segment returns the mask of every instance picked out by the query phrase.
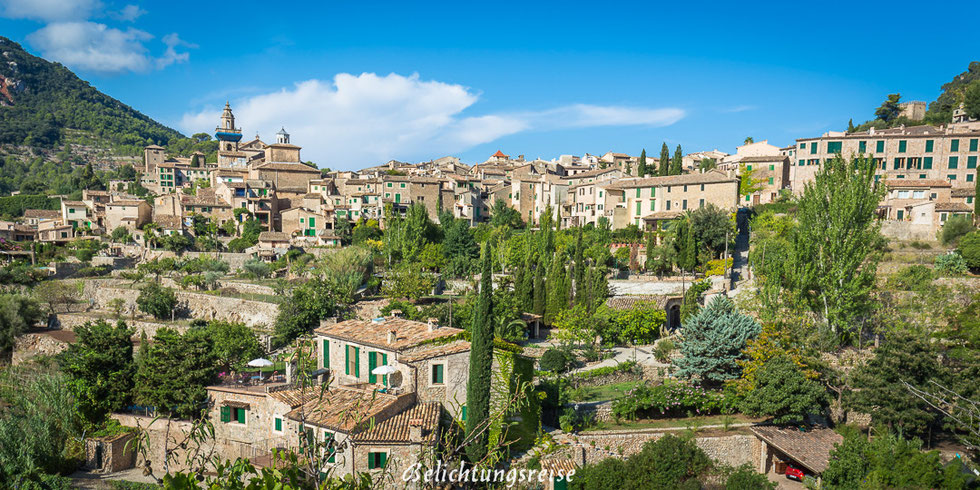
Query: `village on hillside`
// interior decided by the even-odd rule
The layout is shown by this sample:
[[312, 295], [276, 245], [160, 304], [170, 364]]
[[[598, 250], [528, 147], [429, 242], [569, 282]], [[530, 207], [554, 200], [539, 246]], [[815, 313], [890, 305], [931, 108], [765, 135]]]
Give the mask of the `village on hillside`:
[[[49, 379], [77, 401], [76, 425], [88, 430], [65, 455], [96, 481], [128, 481], [179, 488], [179, 479], [221, 478], [233, 471], [282, 479], [305, 477], [355, 488], [435, 488], [441, 471], [479, 482], [479, 469], [534, 471], [522, 488], [601, 488], [603, 479], [676, 453], [685, 466], [663, 478], [698, 479], [709, 488], [849, 488], [841, 449], [920, 455], [933, 480], [917, 488], [972, 488], [979, 433], [975, 381], [980, 242], [976, 227], [980, 122], [959, 109], [946, 125], [900, 125], [801, 137], [785, 148], [747, 137], [733, 153], [650, 148], [637, 155], [613, 152], [540, 160], [498, 151], [480, 163], [449, 156], [416, 164], [394, 161], [356, 171], [322, 170], [302, 160], [300, 148], [284, 127], [270, 140], [243, 140], [244, 129], [227, 103], [213, 133], [218, 151], [176, 156], [160, 145], [146, 146], [134, 177], [83, 190], [80, 197], [42, 195], [0, 221], [1, 306], [15, 316], [0, 343], [11, 370], [43, 365], [51, 378], [24, 378], [33, 391]], [[921, 121], [925, 103], [903, 103], [901, 117]], [[915, 318], [936, 342], [902, 327]], [[898, 430], [869, 449], [866, 434]], [[62, 471], [49, 460], [44, 473]]]

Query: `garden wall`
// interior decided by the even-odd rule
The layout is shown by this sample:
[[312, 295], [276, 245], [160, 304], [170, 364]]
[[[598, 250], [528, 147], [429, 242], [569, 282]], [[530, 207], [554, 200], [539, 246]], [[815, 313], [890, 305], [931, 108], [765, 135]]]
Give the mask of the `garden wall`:
[[[640, 431], [595, 431], [576, 435], [577, 441], [570, 444], [567, 450], [574, 461], [579, 465], [592, 464], [610, 457], [625, 458], [640, 451], [645, 443], [663, 437], [666, 432]], [[761, 443], [755, 436], [742, 434], [733, 434], [724, 436], [712, 436], [696, 437], [695, 442], [708, 456], [719, 463], [736, 467], [747, 463], [756, 469], [760, 466]]]

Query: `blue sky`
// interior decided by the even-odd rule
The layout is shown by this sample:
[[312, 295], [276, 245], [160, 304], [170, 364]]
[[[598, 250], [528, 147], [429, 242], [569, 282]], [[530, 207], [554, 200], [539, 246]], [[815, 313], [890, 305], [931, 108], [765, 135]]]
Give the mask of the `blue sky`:
[[980, 2], [946, 2], [925, 10], [921, 2], [821, 2], [817, 8], [800, 2], [730, 3], [572, 2], [325, 2], [302, 6], [284, 2], [146, 2], [99, 0], [0, 0], [0, 33], [24, 44], [31, 52], [66, 64], [102, 91], [187, 134], [213, 131], [219, 109], [229, 99], [247, 136], [259, 133], [267, 141], [282, 125], [320, 167], [355, 168], [393, 159], [419, 161], [454, 153], [468, 162], [482, 161], [499, 148], [508, 154], [549, 159], [564, 154], [617, 152], [658, 154], [661, 142], [683, 145], [685, 152], [718, 148], [730, 152], [748, 135], [783, 146], [797, 138], [845, 128], [848, 119], [867, 120], [888, 93], [901, 92], [905, 100], [934, 100], [942, 85], [980, 56], [980, 42], [954, 23], [980, 15]]

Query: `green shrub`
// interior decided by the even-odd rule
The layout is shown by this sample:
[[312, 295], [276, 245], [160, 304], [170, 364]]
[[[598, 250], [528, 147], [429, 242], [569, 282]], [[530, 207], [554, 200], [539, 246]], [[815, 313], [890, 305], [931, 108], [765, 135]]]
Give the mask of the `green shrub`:
[[606, 366], [586, 371], [579, 372], [572, 375], [573, 378], [578, 379], [587, 379], [606, 376], [622, 372], [632, 371], [637, 368], [638, 364], [634, 361], [630, 360], [618, 364], [615, 366]]
[[935, 260], [935, 270], [940, 273], [946, 275], [961, 275], [967, 273], [967, 268], [966, 261], [957, 252], [953, 251], [948, 253], [937, 256]]
[[931, 283], [933, 276], [933, 271], [928, 267], [921, 265], [911, 265], [903, 268], [894, 274], [888, 281], [889, 286], [896, 289], [909, 291], [921, 289]]
[[974, 228], [971, 217], [967, 216], [956, 215], [951, 217], [945, 223], [939, 233], [939, 238], [943, 245], [955, 244], [961, 237], [973, 231]]
[[655, 359], [662, 363], [666, 363], [670, 361], [671, 353], [676, 349], [676, 345], [674, 341], [669, 339], [664, 339], [657, 343], [653, 351]]
[[910, 247], [921, 250], [930, 249], [933, 247], [929, 243], [916, 240], [915, 240], [910, 243]]
[[688, 414], [705, 415], [731, 411], [732, 409], [723, 392], [706, 390], [702, 388], [673, 380], [666, 380], [663, 384], [651, 387], [645, 384], [641, 384], [625, 393], [613, 402], [612, 411], [615, 418], [633, 420], [640, 416], [684, 416]]
[[572, 360], [570, 355], [565, 351], [555, 348], [551, 348], [544, 353], [539, 362], [541, 369], [547, 371], [558, 373], [563, 373], [567, 371]]
[[151, 283], [142, 288], [136, 302], [140, 310], [158, 319], [169, 319], [177, 302], [176, 295], [171, 289], [162, 287], [156, 283]]
[[966, 263], [967, 267], [975, 271], [980, 271], [980, 231], [974, 231], [960, 238], [957, 251], [962, 256]]

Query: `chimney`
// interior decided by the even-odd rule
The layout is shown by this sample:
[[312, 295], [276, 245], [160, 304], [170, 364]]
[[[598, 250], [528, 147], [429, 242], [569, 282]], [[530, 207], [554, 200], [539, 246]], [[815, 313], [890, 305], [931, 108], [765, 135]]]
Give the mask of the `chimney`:
[[438, 324], [438, 320], [437, 318], [433, 318], [429, 317], [427, 323], [429, 332], [432, 332], [437, 329], [440, 328]]
[[395, 343], [397, 338], [397, 334], [395, 330], [389, 330], [388, 333], [388, 344], [393, 344]]
[[402, 310], [398, 309], [393, 309], [395, 310], [391, 310], [390, 315], [394, 318], [401, 318], [403, 314]]
[[422, 443], [422, 419], [417, 418], [409, 420], [409, 436], [410, 442], [415, 443]]

